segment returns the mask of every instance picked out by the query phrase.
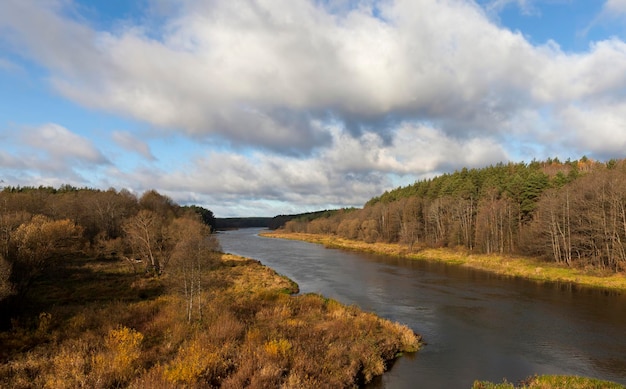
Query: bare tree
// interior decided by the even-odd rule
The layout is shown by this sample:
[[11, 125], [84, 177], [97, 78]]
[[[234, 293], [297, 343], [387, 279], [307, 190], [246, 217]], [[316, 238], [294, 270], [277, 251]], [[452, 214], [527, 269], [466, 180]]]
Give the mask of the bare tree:
[[162, 228], [163, 230], [163, 221], [155, 212], [145, 209], [140, 211], [134, 216], [128, 219], [123, 226], [127, 239], [135, 257], [138, 257], [147, 264], [147, 270], [152, 272], [155, 275], [160, 275], [164, 262], [158, 257], [163, 251], [162, 247], [163, 243]]
[[192, 321], [195, 312], [198, 320], [202, 320], [203, 293], [208, 271], [212, 265], [219, 246], [215, 237], [210, 234], [209, 227], [196, 220], [185, 218], [178, 218], [173, 221], [170, 229], [176, 242], [173, 252], [170, 272], [180, 285], [185, 298], [188, 323]]

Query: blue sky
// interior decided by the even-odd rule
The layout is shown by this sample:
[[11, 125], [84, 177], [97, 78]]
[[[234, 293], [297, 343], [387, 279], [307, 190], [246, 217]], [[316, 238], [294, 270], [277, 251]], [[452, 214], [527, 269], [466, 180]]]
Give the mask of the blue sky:
[[368, 199], [394, 187], [464, 167], [480, 167], [503, 161], [527, 161], [552, 157], [577, 159], [584, 155], [601, 160], [626, 157], [626, 0], [213, 0], [205, 3], [188, 0], [95, 1], [79, 0], [8, 0], [0, 2], [0, 175], [1, 185], [29, 186], [70, 184], [81, 187], [128, 189], [138, 194], [153, 188], [182, 204], [198, 204], [213, 210], [218, 217], [273, 215], [361, 205]]

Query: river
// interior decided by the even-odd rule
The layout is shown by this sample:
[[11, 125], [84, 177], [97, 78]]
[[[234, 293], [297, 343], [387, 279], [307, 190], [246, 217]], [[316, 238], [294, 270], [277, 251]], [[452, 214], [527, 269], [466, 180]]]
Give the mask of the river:
[[524, 280], [507, 278], [465, 268], [438, 263], [328, 249], [320, 245], [303, 242], [259, 237], [260, 229], [242, 229], [218, 234], [223, 251], [256, 259], [298, 283], [301, 293], [315, 292], [347, 304], [355, 304], [363, 309], [408, 326], [421, 335], [427, 345], [418, 352], [399, 358], [388, 372], [369, 387], [376, 388], [470, 388], [475, 379], [501, 382], [503, 378], [515, 383], [535, 374], [559, 374], [587, 376], [626, 384], [626, 295], [556, 284], [540, 284]]

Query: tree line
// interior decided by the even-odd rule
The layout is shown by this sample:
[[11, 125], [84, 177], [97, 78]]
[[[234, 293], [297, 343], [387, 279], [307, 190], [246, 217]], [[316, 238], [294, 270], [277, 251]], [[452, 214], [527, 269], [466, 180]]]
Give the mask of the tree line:
[[560, 162], [557, 158], [527, 163], [501, 163], [478, 169], [464, 169], [389, 191], [368, 201], [361, 210], [341, 210], [307, 222], [291, 220], [284, 225], [288, 231], [333, 234], [346, 238], [372, 242], [384, 242], [406, 244], [411, 250], [429, 247], [461, 248], [474, 253], [528, 255], [572, 266], [595, 268], [617, 272], [626, 270], [626, 160], [595, 161], [584, 157], [579, 160]]
[[297, 214], [283, 214], [272, 217], [243, 217], [221, 218], [215, 219], [215, 226], [217, 230], [227, 230], [245, 228], [267, 228], [273, 230], [281, 228], [289, 221], [295, 220], [297, 222], [307, 222], [322, 217], [327, 217], [338, 211], [336, 210], [324, 210]]
[[69, 256], [81, 255], [90, 257], [123, 260], [136, 271], [141, 271], [153, 277], [166, 272], [180, 278], [180, 288], [188, 300], [189, 319], [202, 305], [196, 300], [202, 291], [201, 268], [210, 265], [210, 253], [218, 248], [217, 240], [210, 235], [216, 221], [210, 210], [197, 206], [179, 206], [169, 198], [153, 190], [147, 191], [139, 197], [126, 190], [111, 189], [104, 191], [86, 188], [77, 188], [65, 185], [59, 188], [43, 187], [8, 187], [0, 192], [0, 302], [4, 302], [4, 309], [14, 309], [8, 301], [19, 302], [28, 292], [33, 281], [48, 270]]

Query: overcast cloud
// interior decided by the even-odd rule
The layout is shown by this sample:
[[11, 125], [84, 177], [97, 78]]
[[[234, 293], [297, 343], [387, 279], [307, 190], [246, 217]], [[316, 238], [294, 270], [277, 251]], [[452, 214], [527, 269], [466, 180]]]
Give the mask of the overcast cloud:
[[[146, 159], [132, 168], [116, 162], [95, 144], [60, 124], [45, 123], [22, 138], [12, 138], [15, 150], [0, 150], [0, 162], [13, 167], [11, 178], [20, 181], [18, 165], [26, 163], [16, 146], [38, 149], [46, 155], [34, 160], [29, 169], [64, 168], [88, 182], [85, 174], [68, 165], [70, 160], [95, 165], [109, 172], [94, 185], [130, 186], [138, 190], [156, 188], [171, 194], [176, 200], [201, 202], [221, 214], [256, 209], [271, 215], [281, 207], [310, 210], [333, 206], [355, 206], [397, 184], [466, 166], [479, 167], [500, 161], [562, 156], [577, 158], [584, 154], [598, 158], [621, 157], [626, 141], [626, 43], [618, 36], [591, 43], [585, 52], [567, 52], [555, 40], [533, 46], [522, 34], [494, 23], [492, 15], [511, 5], [531, 14], [541, 1], [497, 0], [479, 3], [461, 0], [326, 1], [280, 0], [168, 1], [167, 12], [159, 13], [166, 5], [159, 1], [141, 18], [122, 20], [106, 30], [81, 15], [81, 8], [65, 0], [32, 1], [6, 0], [0, 6], [0, 30], [4, 47], [45, 69], [45, 80], [53, 91], [80, 106], [144, 123], [153, 135], [135, 134], [114, 127], [108, 137], [122, 148]], [[156, 163], [164, 158], [149, 144], [150, 136], [161, 139], [171, 136], [184, 137], [206, 147], [205, 151], [180, 155], [180, 164], [172, 169]], [[608, 0], [603, 12], [626, 13], [626, 1]], [[0, 56], [0, 70], [18, 68], [5, 56]]]

